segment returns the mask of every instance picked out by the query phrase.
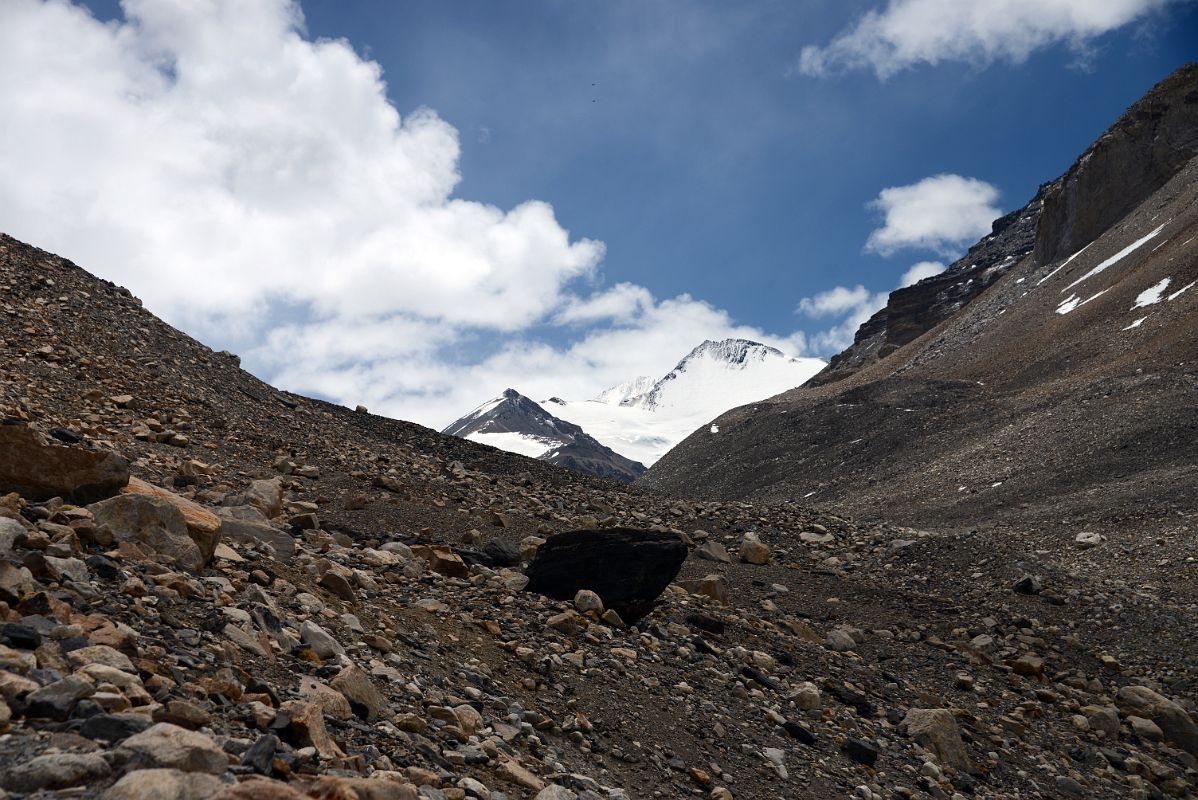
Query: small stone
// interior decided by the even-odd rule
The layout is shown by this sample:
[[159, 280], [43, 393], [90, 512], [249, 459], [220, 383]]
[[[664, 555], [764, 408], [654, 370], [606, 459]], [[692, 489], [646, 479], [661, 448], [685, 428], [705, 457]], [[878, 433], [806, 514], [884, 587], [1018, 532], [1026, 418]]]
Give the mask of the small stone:
[[908, 734], [916, 743], [935, 754], [941, 766], [947, 766], [959, 771], [968, 771], [973, 768], [962, 740], [956, 721], [951, 712], [945, 709], [927, 709], [913, 708], [908, 710], [902, 724], [906, 726]]
[[1133, 715], [1127, 717], [1127, 721], [1131, 727], [1134, 734], [1140, 738], [1149, 741], [1159, 742], [1164, 741], [1164, 734], [1161, 728], [1153, 721], [1145, 718]]
[[732, 560], [723, 544], [711, 540], [707, 540], [694, 551], [694, 555], [700, 559], [712, 561], [720, 563], [730, 564]]
[[331, 593], [345, 601], [353, 602], [356, 598], [355, 592], [346, 577], [335, 571], [326, 571], [320, 579], [319, 584], [330, 591]]
[[249, 767], [259, 774], [266, 775], [271, 774], [274, 757], [280, 743], [278, 737], [272, 734], [267, 734], [260, 737], [244, 753], [241, 760], [241, 765]]
[[334, 637], [314, 622], [307, 620], [300, 625], [300, 634], [302, 642], [309, 646], [316, 655], [322, 659], [329, 659], [345, 653], [344, 649]]
[[534, 800], [577, 800], [578, 796], [575, 792], [565, 787], [558, 785], [550, 785], [538, 792], [535, 796]]
[[828, 648], [836, 652], [845, 652], [853, 650], [857, 647], [857, 644], [851, 635], [842, 629], [837, 628], [828, 632], [825, 643]]
[[342, 758], [345, 754], [329, 734], [324, 723], [323, 711], [320, 705], [316, 703], [293, 700], [283, 704], [280, 717], [275, 723], [276, 729], [285, 716], [287, 723], [283, 728], [289, 741], [296, 747], [314, 747], [317, 753], [326, 758]]
[[1035, 595], [1040, 593], [1043, 587], [1042, 583], [1038, 577], [1033, 575], [1028, 574], [1023, 576], [1013, 584], [1012, 588], [1016, 593], [1028, 595]]
[[26, 699], [26, 716], [33, 718], [46, 718], [56, 720], [66, 720], [77, 702], [93, 694], [95, 689], [92, 683], [79, 676], [71, 675], [60, 680], [53, 682], [30, 693]]
[[377, 719], [386, 707], [386, 701], [365, 672], [353, 664], [345, 667], [330, 682], [331, 686], [342, 694], [349, 703], [353, 713], [360, 718], [370, 720]]
[[129, 657], [109, 646], [103, 645], [94, 645], [73, 650], [67, 654], [68, 661], [76, 669], [95, 664], [110, 667], [131, 674], [136, 674], [136, 670]]
[[842, 745], [842, 750], [849, 758], [858, 763], [868, 766], [872, 766], [876, 763], [879, 753], [878, 748], [872, 743], [856, 737], [847, 737]]
[[1096, 532], [1080, 532], [1075, 537], [1074, 542], [1082, 549], [1087, 549], [1096, 547], [1102, 544], [1105, 538], [1100, 534]]
[[85, 720], [78, 733], [86, 738], [111, 743], [117, 743], [131, 736], [146, 730], [153, 722], [143, 714], [129, 713], [114, 713], [110, 714], [97, 714]]
[[587, 589], [580, 589], [576, 594], [574, 598], [574, 606], [579, 613], [585, 614], [589, 613], [597, 617], [602, 615], [604, 610], [604, 605], [599, 595], [592, 591]]
[[814, 683], [808, 682], [803, 682], [795, 687], [790, 696], [794, 700], [796, 705], [801, 710], [808, 711], [821, 709], [821, 696], [818, 688]]
[[753, 533], [746, 533], [742, 541], [739, 552], [740, 560], [746, 563], [757, 565], [764, 565], [769, 562], [771, 555], [769, 546], [761, 542], [757, 534]]

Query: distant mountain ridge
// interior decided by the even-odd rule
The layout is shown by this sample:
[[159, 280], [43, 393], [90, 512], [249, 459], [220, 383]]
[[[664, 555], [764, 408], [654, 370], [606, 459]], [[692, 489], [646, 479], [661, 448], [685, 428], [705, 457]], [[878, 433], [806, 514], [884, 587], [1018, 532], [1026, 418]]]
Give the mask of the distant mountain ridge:
[[[594, 465], [605, 478], [641, 472], [691, 432], [706, 426], [717, 416], [735, 406], [762, 401], [801, 384], [825, 366], [821, 359], [788, 357], [778, 349], [746, 339], [729, 339], [719, 341], [707, 340], [695, 347], [662, 379], [640, 376], [604, 390], [592, 400], [572, 401], [553, 396], [539, 405], [513, 390], [479, 407], [444, 429], [449, 434], [590, 472]], [[629, 463], [595, 454], [597, 445]]]
[[532, 400], [509, 388], [499, 397], [487, 402], [445, 428], [442, 433], [489, 445], [585, 473], [629, 483], [646, 471], [644, 465], [620, 455], [591, 437], [577, 425], [555, 417]]

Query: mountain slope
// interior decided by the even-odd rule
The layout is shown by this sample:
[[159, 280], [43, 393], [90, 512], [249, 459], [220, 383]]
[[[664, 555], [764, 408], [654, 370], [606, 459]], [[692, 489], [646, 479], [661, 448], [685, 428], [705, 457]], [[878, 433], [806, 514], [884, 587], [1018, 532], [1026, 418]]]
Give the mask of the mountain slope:
[[[628, 797], [843, 798], [867, 790], [871, 797], [1184, 797], [1195, 789], [1194, 748], [1185, 726], [1197, 698], [1195, 587], [1184, 578], [1193, 538], [1162, 525], [1144, 549], [1114, 542], [1082, 551], [1060, 538], [919, 531], [890, 524], [865, 524], [793, 503], [723, 503], [657, 495], [405, 423], [278, 391], [150, 314], [128, 291], [93, 277], [67, 261], [0, 234], [0, 432], [23, 426], [77, 449], [122, 455], [155, 492], [149, 506], [184, 505], [193, 521], [225, 518], [213, 560], [195, 573], [130, 537], [129, 519], [96, 525], [96, 510], [0, 493], [0, 719], [0, 788], [14, 796], [92, 797], [171, 796], [305, 800], [436, 797]], [[579, 615], [572, 605], [527, 592], [521, 570], [480, 561], [598, 521], [598, 526], [651, 528], [681, 536], [692, 553], [652, 613], [630, 628]], [[773, 550], [764, 565], [736, 559], [748, 531]], [[220, 775], [146, 769], [159, 760]], [[1147, 719], [1158, 720], [1165, 742], [1153, 741]], [[918, 723], [933, 722], [938, 750]]]
[[442, 433], [467, 439], [585, 473], [624, 482], [630, 482], [645, 472], [646, 466], [622, 456], [597, 441], [577, 425], [554, 417], [533, 401], [512, 389], [508, 389], [499, 397], [487, 402], [446, 427]]
[[1198, 510], [1198, 409], [1192, 399], [1198, 384], [1198, 294], [1192, 286], [1198, 275], [1198, 68], [1190, 66], [1169, 77], [1132, 108], [1059, 179], [1041, 188], [1033, 203], [996, 224], [996, 231], [945, 273], [893, 294], [886, 309], [860, 329], [855, 344], [807, 386], [719, 418], [720, 442], [697, 433], [688, 438], [642, 478], [644, 485], [666, 491], [694, 491], [709, 497], [801, 498], [926, 526], [1026, 525], [1150, 529]]

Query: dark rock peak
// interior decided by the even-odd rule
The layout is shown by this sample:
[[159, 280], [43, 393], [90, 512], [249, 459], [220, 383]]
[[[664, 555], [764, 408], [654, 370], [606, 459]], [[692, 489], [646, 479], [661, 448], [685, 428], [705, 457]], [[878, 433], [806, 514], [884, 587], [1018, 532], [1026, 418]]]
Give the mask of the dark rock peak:
[[626, 482], [632, 481], [647, 470], [644, 465], [620, 455], [586, 433], [580, 426], [554, 416], [534, 401], [509, 387], [500, 397], [485, 404], [447, 426], [442, 433], [467, 439], [473, 434], [515, 433], [545, 445], [547, 451], [538, 458], [553, 464], [584, 473]]
[[891, 293], [885, 306], [859, 328], [850, 347], [832, 358], [828, 366], [808, 383], [813, 387], [839, 381], [923, 335], [969, 304], [1029, 253], [1040, 266], [1062, 259], [1086, 246], [1166, 183], [1198, 153], [1198, 63], [1179, 68], [1134, 104], [1076, 160], [1064, 176], [1041, 185], [1029, 204], [994, 221], [991, 232], [942, 273]]

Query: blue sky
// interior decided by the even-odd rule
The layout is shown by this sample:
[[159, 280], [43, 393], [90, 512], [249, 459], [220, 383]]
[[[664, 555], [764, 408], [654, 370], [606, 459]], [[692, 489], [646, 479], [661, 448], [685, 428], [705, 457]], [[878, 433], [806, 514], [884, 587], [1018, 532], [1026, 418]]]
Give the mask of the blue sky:
[[512, 384], [531, 396], [587, 396], [635, 374], [662, 374], [702, 338], [747, 335], [799, 354], [831, 355], [915, 263], [928, 275], [979, 237], [995, 214], [1020, 207], [1149, 87], [1198, 52], [1198, 3], [1162, 0], [1044, 0], [1034, 8], [1018, 0], [812, 0], [801, 2], [490, 0], [433, 1], [129, 0], [125, 3], [12, 0], [0, 9], [0, 97], [17, 123], [0, 132], [0, 229], [67, 256], [140, 294], [153, 311], [217, 348], [235, 348], [254, 372], [287, 387], [439, 426]]
[[945, 172], [980, 178], [998, 187], [1003, 212], [1023, 206], [1041, 183], [1056, 176], [1128, 106], [1170, 71], [1198, 55], [1198, 8], [1178, 7], [1098, 38], [1083, 63], [1067, 45], [1047, 46], [1022, 64], [919, 66], [883, 81], [861, 70], [820, 80], [786, 73], [804, 45], [824, 43], [878, 2], [493, 2], [305, 3], [309, 29], [314, 35], [346, 37], [384, 65], [392, 99], [402, 111], [425, 103], [463, 132], [461, 195], [507, 206], [532, 196], [552, 201], [563, 226], [607, 244], [603, 273], [608, 281], [635, 281], [661, 296], [690, 291], [769, 331], [788, 328], [798, 299], [843, 284], [861, 283], [876, 291], [888, 290], [910, 264], [934, 253], [912, 252], [886, 258], [861, 251], [878, 218], [865, 207], [881, 189]]

